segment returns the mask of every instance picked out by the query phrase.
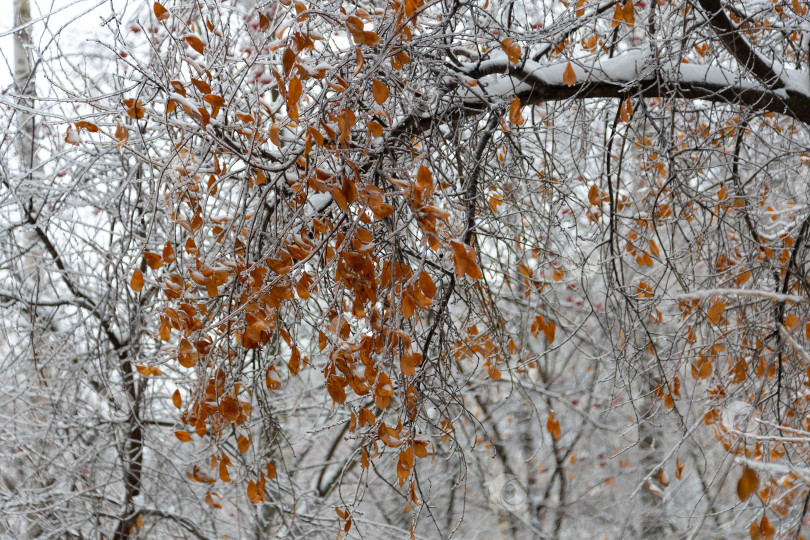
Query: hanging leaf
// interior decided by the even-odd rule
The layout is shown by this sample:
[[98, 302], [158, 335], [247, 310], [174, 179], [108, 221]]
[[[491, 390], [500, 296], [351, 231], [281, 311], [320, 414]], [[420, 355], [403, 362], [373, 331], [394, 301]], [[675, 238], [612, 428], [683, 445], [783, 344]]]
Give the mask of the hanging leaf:
[[590, 188], [588, 193], [588, 197], [589, 203], [593, 206], [601, 206], [601, 199], [598, 187], [594, 183]]
[[251, 443], [250, 439], [244, 435], [240, 434], [237, 438], [237, 443], [240, 453], [245, 454], [249, 450]]
[[206, 504], [218, 509], [222, 508], [221, 504], [221, 500], [218, 494], [214, 492], [207, 492], [205, 499]]
[[76, 129], [85, 129], [89, 132], [93, 133], [98, 132], [98, 128], [95, 124], [85, 121], [80, 121], [75, 123]]
[[721, 316], [725, 310], [725, 303], [720, 299], [715, 299], [707, 313], [707, 317], [708, 321], [715, 325], [719, 324]]
[[383, 133], [383, 128], [381, 124], [376, 121], [372, 120], [367, 123], [367, 127], [370, 134], [374, 137], [382, 137]]
[[300, 78], [296, 76], [291, 80], [289, 84], [288, 95], [288, 105], [292, 104], [296, 106], [302, 95], [303, 89], [302, 84]]
[[514, 124], [519, 126], [524, 124], [526, 120], [522, 117], [521, 110], [521, 102], [519, 97], [515, 95], [515, 98], [510, 106], [509, 120]]
[[457, 277], [462, 278], [465, 274], [468, 275], [473, 279], [481, 279], [483, 276], [481, 270], [476, 261], [475, 251], [471, 248], [460, 242], [456, 241], [451, 241], [450, 243], [453, 250], [455, 267]]
[[128, 130], [124, 127], [119, 124], [117, 124], [115, 133], [115, 137], [118, 141], [118, 148], [120, 149], [124, 147], [128, 139]]
[[548, 418], [546, 427], [548, 432], [553, 436], [555, 440], [559, 440], [561, 437], [561, 430], [559, 422], [555, 417], [555, 413], [552, 411]]
[[300, 352], [297, 347], [293, 347], [291, 357], [288, 364], [289, 366], [290, 374], [295, 377], [299, 372], [301, 367]]
[[419, 280], [419, 284], [422, 291], [428, 298], [434, 298], [436, 291], [436, 287], [434, 282], [430, 275], [424, 271], [420, 275]]
[[747, 466], [745, 466], [742, 474], [737, 484], [737, 494], [741, 501], [747, 500], [758, 489], [759, 483], [759, 479], [755, 470]]
[[618, 27], [624, 19], [623, 10], [621, 5], [617, 0], [615, 7], [614, 13], [611, 24], [611, 27], [614, 28]]
[[163, 21], [169, 19], [169, 13], [167, 9], [161, 4], [156, 1], [153, 6], [154, 13], [158, 21]]
[[401, 370], [404, 375], [412, 377], [416, 375], [416, 369], [421, 363], [423, 358], [420, 353], [406, 353], [401, 356], [400, 364]]
[[262, 502], [262, 498], [260, 497], [257, 485], [252, 479], [248, 485], [247, 490], [247, 494], [249, 501], [253, 504], [258, 504]]
[[372, 86], [373, 96], [375, 101], [378, 105], [382, 105], [387, 99], [389, 95], [389, 90], [387, 86], [382, 82], [377, 80], [372, 81]]
[[161, 256], [155, 253], [149, 252], [144, 252], [144, 258], [148, 266], [152, 269], [160, 269], [163, 265], [163, 260]]
[[144, 285], [144, 277], [140, 269], [136, 268], [134, 272], [131, 280], [130, 285], [133, 291], [139, 292], [143, 289]]
[[564, 71], [563, 76], [563, 83], [569, 86], [573, 86], [577, 83], [577, 78], [571, 62], [568, 62]]
[[512, 64], [516, 64], [520, 60], [521, 52], [521, 47], [511, 38], [505, 38], [501, 43], [501, 47], [506, 54], [509, 60]]
[[624, 22], [626, 22], [631, 29], [634, 24], [634, 7], [633, 0], [627, 0], [622, 10], [622, 15]]
[[142, 101], [132, 98], [124, 100], [124, 104], [127, 108], [127, 114], [131, 117], [135, 119], [142, 119], [145, 114], [145, 110]]
[[270, 139], [277, 147], [281, 147], [281, 142], [279, 136], [280, 128], [278, 124], [273, 124], [269, 130], [269, 135]]
[[204, 45], [201, 39], [194, 35], [190, 35], [183, 38], [189, 45], [193, 49], [198, 53], [203, 54], [204, 50]]

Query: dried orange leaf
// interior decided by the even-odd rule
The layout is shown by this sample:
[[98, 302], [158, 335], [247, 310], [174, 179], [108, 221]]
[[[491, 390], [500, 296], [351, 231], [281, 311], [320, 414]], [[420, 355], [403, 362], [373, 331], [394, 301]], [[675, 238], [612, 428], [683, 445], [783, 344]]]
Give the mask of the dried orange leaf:
[[611, 27], [614, 28], [620, 25], [624, 17], [622, 7], [619, 2], [616, 2], [613, 18], [611, 23]]
[[144, 278], [142, 273], [140, 269], [135, 269], [131, 280], [130, 285], [133, 291], [139, 292], [143, 289], [144, 283]]
[[169, 18], [169, 14], [167, 9], [161, 4], [156, 1], [153, 6], [154, 12], [156, 17], [158, 21], [163, 21]]
[[623, 16], [624, 21], [632, 28], [634, 23], [634, 9], [633, 0], [627, 0], [622, 10]]
[[148, 265], [152, 269], [160, 269], [163, 265], [163, 260], [161, 256], [155, 253], [149, 252], [145, 252], [144, 257]]
[[121, 148], [125, 145], [128, 139], [128, 130], [124, 127], [117, 123], [116, 131], [115, 132], [115, 136], [118, 141], [118, 147]]
[[372, 83], [372, 87], [373, 95], [374, 99], [378, 105], [382, 105], [387, 99], [389, 95], [389, 90], [387, 86], [382, 82], [375, 79]]
[[759, 481], [756, 471], [748, 466], [745, 466], [744, 470], [737, 484], [737, 494], [741, 501], [747, 500], [758, 489]]
[[199, 37], [192, 35], [184, 37], [184, 40], [196, 51], [201, 54], [204, 52], [204, 45], [202, 41]]
[[720, 299], [716, 299], [712, 304], [710, 308], [707, 313], [707, 318], [712, 324], [717, 325], [720, 321], [721, 316], [725, 310], [725, 303]]
[[555, 413], [552, 411], [549, 416], [547, 423], [547, 431], [555, 438], [553, 439], [559, 440], [561, 436], [561, 430], [560, 426], [559, 421], [555, 419]]
[[135, 119], [139, 119], [143, 118], [145, 114], [145, 110], [143, 104], [141, 100], [136, 100], [133, 98], [124, 100], [124, 104], [127, 108], [127, 114], [131, 117]]
[[237, 439], [237, 443], [239, 451], [243, 454], [247, 452], [250, 447], [251, 443], [250, 439], [245, 436], [240, 434]]
[[519, 61], [521, 53], [521, 49], [519, 45], [515, 43], [512, 38], [505, 38], [501, 43], [501, 47], [506, 54], [508, 58], [511, 63], [515, 64]]
[[519, 97], [515, 95], [515, 98], [512, 103], [510, 107], [509, 119], [513, 124], [518, 125], [522, 125], [525, 123], [525, 119], [522, 117], [521, 110], [521, 102]]
[[577, 78], [571, 62], [568, 62], [563, 75], [563, 83], [568, 86], [572, 86], [576, 84]]

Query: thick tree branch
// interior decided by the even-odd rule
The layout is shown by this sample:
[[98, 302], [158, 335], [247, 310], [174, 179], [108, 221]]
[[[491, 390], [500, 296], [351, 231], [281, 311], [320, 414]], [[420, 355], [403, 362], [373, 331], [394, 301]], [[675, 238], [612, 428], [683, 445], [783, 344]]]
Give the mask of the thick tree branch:
[[707, 14], [708, 20], [719, 39], [740, 64], [748, 70], [761, 82], [771, 89], [783, 88], [784, 84], [779, 75], [775, 73], [771, 65], [762, 58], [736, 28], [724, 10], [719, 0], [699, 0], [699, 5]]
[[[464, 74], [481, 80], [490, 95], [499, 96], [514, 90], [525, 105], [534, 105], [545, 102], [572, 99], [603, 98], [624, 98], [630, 89], [642, 97], [674, 97], [733, 105], [741, 104], [765, 111], [787, 115], [806, 124], [810, 124], [810, 95], [791, 88], [773, 89], [745, 81], [742, 75], [723, 68], [671, 63], [658, 63], [649, 51], [638, 50], [586, 66], [573, 66], [578, 82], [570, 86], [561, 81], [566, 64], [542, 65], [530, 61], [521, 67], [514, 66], [503, 60], [490, 62], [472, 68]], [[486, 108], [480, 97], [472, 95], [465, 100], [466, 107], [472, 111]], [[498, 73], [510, 75], [511, 81], [490, 80], [485, 77]], [[789, 77], [800, 78], [805, 74], [792, 70], [785, 70]]]

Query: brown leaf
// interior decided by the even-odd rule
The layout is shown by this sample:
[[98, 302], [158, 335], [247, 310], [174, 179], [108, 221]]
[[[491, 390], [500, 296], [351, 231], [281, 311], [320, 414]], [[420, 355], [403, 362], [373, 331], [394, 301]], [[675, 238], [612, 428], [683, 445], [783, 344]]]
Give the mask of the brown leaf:
[[247, 490], [247, 495], [250, 502], [254, 504], [257, 504], [261, 502], [261, 498], [259, 495], [257, 486], [255, 482], [251, 480], [248, 485]]
[[406, 375], [412, 377], [416, 375], [416, 369], [421, 363], [423, 358], [420, 353], [409, 353], [401, 355], [400, 365], [402, 373]]
[[721, 315], [722, 315], [725, 309], [725, 303], [720, 299], [716, 299], [712, 304], [710, 308], [707, 313], [707, 318], [711, 323], [715, 325], [719, 324]]
[[123, 147], [126, 143], [128, 139], [128, 130], [123, 125], [117, 124], [115, 135], [116, 139], [119, 141], [118, 144], [119, 149]]
[[204, 49], [204, 45], [201, 39], [194, 35], [190, 35], [183, 38], [194, 50], [203, 55]]
[[568, 62], [563, 75], [563, 83], [568, 86], [572, 86], [576, 84], [577, 78], [571, 62]]
[[278, 373], [274, 367], [270, 366], [266, 372], [266, 385], [269, 390], [273, 390], [277, 389], [281, 387], [281, 380]]
[[244, 435], [240, 434], [237, 438], [237, 443], [240, 453], [245, 454], [249, 450], [251, 443], [250, 439]]
[[424, 271], [420, 274], [419, 281], [419, 285], [422, 291], [427, 297], [432, 298], [436, 295], [436, 287], [430, 275]]
[[192, 439], [191, 435], [186, 431], [180, 430], [179, 431], [175, 431], [175, 436], [182, 442], [190, 442]]
[[163, 21], [169, 19], [169, 13], [167, 9], [161, 4], [156, 1], [153, 6], [154, 13], [158, 21]]
[[301, 361], [300, 352], [297, 347], [293, 347], [291, 357], [288, 364], [289, 365], [290, 375], [295, 376], [299, 373], [301, 365]]
[[98, 132], [98, 126], [90, 122], [84, 121], [80, 121], [75, 123], [76, 128], [81, 129], [85, 129], [89, 132], [93, 133]]
[[601, 199], [598, 187], [594, 183], [590, 188], [588, 193], [588, 197], [589, 203], [593, 206], [601, 206]]
[[628, 24], [631, 29], [634, 24], [634, 9], [633, 0], [627, 0], [622, 10], [623, 16], [624, 21]]
[[370, 120], [367, 125], [369, 132], [373, 137], [382, 137], [383, 133], [383, 128], [381, 124], [373, 120]]
[[374, 80], [372, 83], [372, 87], [373, 95], [374, 99], [378, 105], [382, 105], [387, 99], [389, 95], [389, 90], [387, 86], [382, 82], [378, 80]]
[[521, 110], [521, 102], [518, 96], [516, 96], [512, 103], [510, 107], [509, 119], [513, 124], [518, 125], [522, 125], [525, 123], [525, 119], [522, 117]]
[[133, 98], [129, 98], [124, 100], [124, 104], [127, 108], [127, 114], [131, 117], [135, 119], [139, 119], [143, 118], [145, 114], [145, 110], [143, 104], [141, 100], [137, 100]]
[[343, 379], [338, 377], [333, 376], [328, 379], [326, 383], [328, 393], [333, 400], [339, 404], [345, 403], [346, 396], [345, 389], [343, 383]]
[[144, 278], [141, 270], [136, 268], [134, 272], [131, 280], [130, 285], [133, 291], [139, 292], [143, 289], [144, 283]]
[[218, 509], [222, 508], [221, 504], [221, 500], [218, 494], [214, 492], [207, 492], [205, 499], [206, 504]]
[[296, 59], [296, 53], [287, 47], [282, 54], [282, 69], [285, 76], [289, 76]]
[[552, 411], [549, 416], [547, 423], [547, 431], [555, 438], [553, 439], [559, 440], [561, 436], [561, 431], [559, 421], [555, 419], [555, 413]]
[[515, 43], [512, 38], [505, 38], [501, 43], [501, 47], [506, 54], [508, 58], [511, 63], [515, 64], [519, 61], [521, 53], [521, 49], [519, 45]]
[[613, 18], [611, 23], [611, 27], [614, 28], [620, 25], [622, 21], [624, 16], [622, 7], [619, 2], [616, 2]]
[[758, 489], [759, 483], [759, 479], [755, 470], [747, 466], [745, 466], [744, 470], [737, 484], [737, 494], [741, 501], [747, 500]]
[[288, 105], [293, 104], [291, 105], [297, 106], [297, 104], [300, 99], [303, 90], [301, 80], [296, 76], [291, 80], [289, 84], [288, 95]]
[[483, 278], [480, 268], [475, 260], [475, 251], [471, 248], [460, 242], [452, 241], [450, 243], [454, 253], [454, 259], [456, 274], [458, 278], [468, 275], [473, 279], [479, 279]]
[[163, 265], [163, 260], [161, 256], [155, 253], [149, 252], [145, 252], [144, 257], [148, 265], [152, 269], [160, 269]]
[[545, 336], [549, 344], [553, 343], [555, 339], [556, 324], [552, 321], [547, 321], [544, 329], [543, 330]]
[[280, 148], [281, 144], [279, 134], [280, 128], [278, 124], [273, 124], [269, 130], [269, 135], [271, 142]]

